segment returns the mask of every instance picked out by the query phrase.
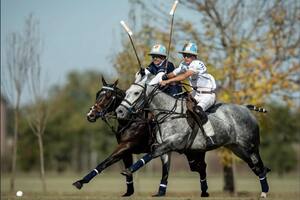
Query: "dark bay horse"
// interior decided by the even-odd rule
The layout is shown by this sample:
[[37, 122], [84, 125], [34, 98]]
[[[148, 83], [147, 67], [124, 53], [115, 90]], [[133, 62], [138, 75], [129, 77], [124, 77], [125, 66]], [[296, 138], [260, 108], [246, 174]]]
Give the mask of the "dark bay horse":
[[[216, 137], [216, 143], [214, 147], [209, 149], [206, 146], [206, 141], [203, 135], [203, 129], [200, 128], [194, 131], [187, 121], [186, 117], [182, 117], [184, 113], [187, 113], [186, 102], [185, 100], [180, 101], [158, 90], [157, 86], [152, 86], [147, 84], [149, 79], [146, 76], [142, 81], [132, 84], [126, 92], [126, 96], [122, 103], [116, 110], [118, 118], [130, 117], [132, 110], [140, 110], [147, 109], [153, 113], [156, 121], [161, 121], [156, 133], [158, 143], [150, 154], [145, 155], [142, 162], [138, 161], [128, 169], [122, 172], [123, 175], [128, 175], [136, 171], [152, 159], [163, 154], [173, 151], [179, 151], [188, 150], [201, 153], [207, 151], [223, 146], [231, 150], [236, 155], [247, 163], [251, 169], [259, 178], [262, 190], [261, 197], [266, 197], [269, 188], [266, 175], [271, 170], [266, 168], [263, 163], [259, 153], [259, 143], [260, 143], [258, 122], [250, 110], [256, 110], [254, 106], [250, 105], [246, 106], [221, 103], [212, 108], [208, 114], [208, 119], [212, 126], [210, 130]], [[187, 146], [192, 133], [196, 133], [191, 143]], [[262, 108], [257, 111], [263, 111]]]
[[[73, 183], [73, 184], [77, 189], [81, 189], [85, 183], [87, 183], [94, 177], [106, 168], [122, 159], [126, 168], [130, 167], [133, 162], [132, 153], [137, 154], [150, 152], [150, 148], [153, 142], [153, 137], [154, 127], [148, 121], [140, 120], [130, 122], [127, 120], [120, 120], [119, 118], [117, 131], [114, 131], [118, 144], [113, 153], [93, 170], [83, 178]], [[117, 81], [113, 84], [107, 84], [103, 77], [102, 79], [103, 87], [96, 95], [96, 102], [91, 108], [87, 116], [88, 121], [95, 122], [98, 118], [102, 118], [106, 122], [106, 116], [113, 113], [116, 108], [118, 107], [125, 96], [125, 92], [117, 87]], [[200, 182], [202, 191], [201, 196], [208, 196], [207, 190], [206, 173], [205, 153], [196, 155], [191, 152], [186, 155], [190, 165], [191, 170], [199, 173], [201, 178]], [[166, 154], [161, 156], [162, 166], [162, 176], [158, 192], [158, 193], [153, 196], [164, 196], [166, 192], [167, 187], [170, 163], [170, 155]], [[131, 175], [126, 176], [127, 192], [122, 196], [129, 196], [134, 193], [133, 176]]]

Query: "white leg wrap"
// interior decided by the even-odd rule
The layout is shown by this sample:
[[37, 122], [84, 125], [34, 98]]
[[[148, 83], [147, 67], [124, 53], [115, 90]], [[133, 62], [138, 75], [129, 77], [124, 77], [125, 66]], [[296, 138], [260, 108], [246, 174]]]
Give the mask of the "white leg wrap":
[[264, 178], [260, 178], [258, 179], [263, 180], [267, 177], [262, 177]]

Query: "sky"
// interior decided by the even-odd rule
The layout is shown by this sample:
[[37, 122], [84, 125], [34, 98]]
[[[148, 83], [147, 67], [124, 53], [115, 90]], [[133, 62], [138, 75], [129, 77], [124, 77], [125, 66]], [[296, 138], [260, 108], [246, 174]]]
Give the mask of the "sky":
[[13, 32], [20, 32], [23, 30], [25, 19], [32, 12], [34, 17], [39, 20], [41, 37], [43, 42], [43, 48], [41, 62], [44, 71], [47, 75], [48, 85], [61, 84], [65, 81], [66, 75], [73, 70], [81, 70], [94, 69], [103, 72], [108, 76], [113, 77], [117, 75], [110, 62], [112, 56], [116, 53], [121, 50], [121, 40], [127, 36], [120, 25], [120, 20], [128, 21], [129, 4], [127, 0], [90, 0], [86, 1], [82, 0], [8, 0], [1, 0], [1, 67], [5, 66], [5, 46], [7, 35]]

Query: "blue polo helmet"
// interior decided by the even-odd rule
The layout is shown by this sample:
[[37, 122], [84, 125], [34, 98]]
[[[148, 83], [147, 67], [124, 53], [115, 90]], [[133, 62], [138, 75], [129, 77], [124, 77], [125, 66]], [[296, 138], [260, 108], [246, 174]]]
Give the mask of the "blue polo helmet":
[[198, 54], [198, 49], [196, 44], [192, 42], [189, 42], [185, 44], [181, 52], [180, 50], [179, 53], [184, 54], [191, 54], [197, 56]]
[[158, 55], [167, 56], [166, 49], [166, 47], [165, 46], [160, 44], [157, 44], [152, 47], [150, 52], [149, 55]]

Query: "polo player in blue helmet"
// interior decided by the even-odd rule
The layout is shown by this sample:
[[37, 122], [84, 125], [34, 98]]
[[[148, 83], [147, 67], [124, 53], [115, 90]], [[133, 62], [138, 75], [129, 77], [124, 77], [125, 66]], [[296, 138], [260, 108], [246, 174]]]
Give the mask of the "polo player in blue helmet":
[[[204, 129], [208, 134], [214, 131], [206, 131], [212, 128], [211, 124], [205, 112], [209, 108], [215, 104], [216, 100], [216, 96], [215, 92], [216, 88], [216, 84], [215, 80], [213, 76], [207, 72], [207, 68], [203, 62], [197, 58], [198, 53], [198, 49], [196, 44], [191, 42], [187, 42], [183, 47], [182, 51], [178, 51], [183, 55], [183, 60], [178, 67], [174, 71], [163, 76], [163, 81], [159, 82], [163, 86], [176, 82], [186, 80], [184, 79], [189, 78], [190, 84], [194, 90], [190, 93], [197, 102], [197, 104], [194, 108], [195, 113], [197, 113], [196, 119], [200, 125], [202, 125]], [[207, 135], [204, 133], [208, 146], [213, 146], [215, 142], [214, 141], [214, 135]]]
[[[169, 61], [166, 60], [167, 55], [165, 46], [160, 44], [155, 44], [151, 49], [150, 53], [148, 55], [152, 56], [152, 61], [145, 70], [145, 74], [149, 74], [150, 73], [157, 76], [152, 79], [150, 83], [150, 84], [154, 84], [159, 83], [160, 80], [161, 82], [161, 76], [163, 76], [158, 74], [167, 74], [173, 72], [175, 68], [173, 63]], [[166, 93], [172, 96], [182, 92], [182, 90], [181, 86], [176, 83], [173, 83], [163, 90]], [[139, 71], [136, 76], [136, 78], [139, 73]], [[166, 62], [168, 62], [167, 65], [166, 67]]]

